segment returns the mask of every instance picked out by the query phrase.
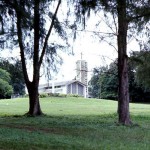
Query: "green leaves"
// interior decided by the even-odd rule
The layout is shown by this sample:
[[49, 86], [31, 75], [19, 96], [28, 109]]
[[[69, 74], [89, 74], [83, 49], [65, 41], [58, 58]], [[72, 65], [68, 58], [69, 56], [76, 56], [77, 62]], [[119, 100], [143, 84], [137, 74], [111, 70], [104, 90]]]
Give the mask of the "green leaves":
[[13, 89], [11, 85], [9, 84], [10, 80], [10, 74], [6, 71], [0, 68], [0, 98], [3, 98], [11, 96], [12, 92], [13, 94]]
[[[0, 68], [4, 70], [1, 72], [0, 73], [3, 78], [3, 80], [9, 81], [9, 83], [13, 88], [14, 95], [15, 94], [22, 94], [20, 95], [24, 94], [25, 90], [24, 91], [25, 87], [25, 84], [23, 75], [21, 62], [19, 60], [15, 60], [15, 62], [13, 64], [8, 61], [9, 60], [1, 59], [0, 62]], [[7, 77], [8, 79], [4, 79], [5, 78]], [[7, 76], [6, 75], [7, 73]]]
[[11, 96], [11, 95], [13, 92], [13, 88], [12, 87], [7, 81], [0, 79], [0, 98], [5, 97], [9, 96], [7, 97]]
[[138, 53], [136, 57], [137, 58], [135, 62], [137, 66], [136, 69], [136, 79], [139, 84], [141, 84], [146, 88], [150, 88], [150, 79], [149, 74], [150, 76], [150, 61], [149, 63], [150, 57], [150, 52], [148, 51], [142, 51]]
[[7, 71], [0, 68], [0, 79], [4, 80], [5, 81], [10, 82], [10, 75]]
[[108, 99], [116, 99], [117, 95], [118, 84], [117, 75], [117, 65], [116, 67], [115, 63], [112, 63], [109, 68], [107, 67], [94, 68], [93, 76], [90, 82], [91, 91], [90, 91], [92, 96], [94, 97]]

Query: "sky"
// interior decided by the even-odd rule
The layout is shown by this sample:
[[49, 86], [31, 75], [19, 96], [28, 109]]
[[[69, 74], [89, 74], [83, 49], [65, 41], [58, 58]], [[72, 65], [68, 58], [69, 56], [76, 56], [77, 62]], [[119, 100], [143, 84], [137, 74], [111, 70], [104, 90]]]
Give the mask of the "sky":
[[[63, 59], [63, 63], [58, 71], [58, 74], [57, 74], [51, 79], [60, 81], [67, 80], [71, 80], [75, 78], [76, 74], [76, 62], [77, 60], [81, 60], [81, 53], [82, 55], [82, 59], [87, 61], [88, 65], [88, 79], [89, 81], [92, 75], [93, 68], [103, 66], [108, 65], [114, 60], [117, 58], [117, 51], [111, 46], [110, 46], [105, 42], [99, 42], [98, 37], [93, 36], [93, 34], [88, 32], [82, 32], [84, 33], [80, 33], [77, 35], [77, 39], [72, 44], [74, 55], [69, 55], [66, 53], [61, 53], [61, 55]], [[0, 52], [1, 56], [4, 57], [9, 57], [13, 56], [16, 57], [20, 57], [20, 54], [18, 49], [15, 49], [12, 54], [9, 50], [4, 52]], [[139, 49], [138, 45], [135, 40], [131, 40], [129, 44], [128, 45], [128, 53], [132, 50], [137, 50]], [[47, 81], [43, 75], [40, 80], [40, 84], [43, 84], [47, 82]], [[91, 26], [87, 28], [88, 30], [93, 31], [94, 30], [92, 26]]]
[[[57, 76], [55, 76], [55, 79], [58, 80], [69, 80], [73, 79], [76, 75], [76, 62], [77, 60], [81, 60], [81, 56], [82, 56], [82, 60], [86, 60], [88, 64], [88, 79], [89, 81], [92, 75], [93, 68], [103, 66], [109, 65], [112, 62], [117, 58], [117, 51], [111, 46], [104, 42], [100, 43], [97, 41], [94, 42], [92, 37], [89, 36], [91, 35], [85, 34], [85, 37], [80, 37], [79, 40], [76, 41], [73, 46], [73, 50], [75, 54], [73, 56], [71, 55], [64, 54], [64, 56], [61, 56], [64, 58], [64, 62], [61, 67], [59, 71]], [[137, 43], [133, 40], [128, 46], [128, 52], [135, 49], [138, 50], [139, 48]]]
[[[81, 53], [82, 55], [82, 59], [87, 61], [88, 67], [88, 80], [90, 80], [92, 75], [93, 68], [108, 65], [116, 59], [118, 55], [117, 50], [117, 43], [116, 45], [117, 40], [116, 37], [110, 38], [112, 39], [107, 38], [106, 41], [101, 41], [99, 37], [94, 34], [93, 31], [95, 31], [103, 33], [113, 33], [112, 28], [114, 28], [113, 24], [112, 22], [111, 27], [107, 27], [107, 20], [106, 22], [98, 16], [95, 14], [91, 14], [91, 18], [87, 20], [85, 27], [85, 30], [77, 32], [78, 33], [75, 41], [72, 45], [74, 54], [73, 56], [65, 54], [62, 55], [64, 62], [61, 67], [59, 71], [57, 76], [54, 77], [54, 80], [69, 80], [73, 79], [76, 75], [76, 61], [81, 59]], [[139, 46], [135, 39], [131, 38], [128, 42], [127, 48], [128, 48], [127, 52], [129, 56], [130, 51], [134, 50], [139, 51]], [[99, 19], [101, 20], [99, 26], [95, 27], [96, 24]], [[114, 46], [111, 46], [107, 43], [111, 41], [113, 45]]]
[[[66, 53], [62, 53], [63, 63], [60, 67], [58, 74], [57, 74], [51, 79], [61, 81], [71, 80], [75, 78], [76, 74], [76, 62], [77, 60], [81, 60], [81, 52], [82, 54], [82, 59], [87, 61], [88, 65], [88, 81], [89, 81], [92, 75], [93, 68], [103, 66], [108, 65], [114, 60], [117, 58], [117, 52], [113, 47], [109, 46], [108, 45], [108, 44], [104, 42], [100, 43], [97, 41], [95, 41], [91, 35], [87, 33], [84, 33], [84, 36], [79, 36], [72, 46], [73, 48], [74, 55], [69, 55]], [[12, 56], [20, 58], [19, 50], [17, 49], [12, 53], [8, 50], [4, 52], [0, 52], [1, 55], [0, 56], [3, 57], [12, 57]], [[134, 39], [128, 46], [128, 53], [132, 50], [137, 50], [139, 49], [138, 45]], [[40, 80], [40, 84], [43, 84], [47, 82], [47, 81], [43, 75]]]
[[[116, 42], [116, 38], [115, 37], [111, 39], [110, 39], [114, 46], [114, 47], [110, 46], [107, 42], [100, 42], [100, 38], [99, 37], [94, 35], [92, 31], [95, 31], [105, 33], [113, 33], [112, 28], [115, 28], [113, 24], [111, 24], [111, 28], [107, 26], [107, 21], [104, 21], [104, 19], [97, 15], [93, 14], [91, 14], [91, 18], [86, 22], [85, 30], [77, 32], [77, 36], [75, 41], [71, 43], [71, 45], [73, 49], [74, 55], [69, 55], [65, 53], [61, 53], [61, 55], [63, 59], [63, 63], [60, 68], [58, 72], [52, 79], [61, 81], [74, 79], [76, 75], [76, 61], [81, 59], [81, 52], [82, 54], [82, 59], [87, 61], [88, 67], [88, 79], [89, 81], [92, 75], [93, 68], [108, 65], [114, 60], [117, 58], [117, 51], [113, 48], [116, 47], [117, 48]], [[10, 51], [0, 52], [1, 57], [9, 57], [13, 56], [16, 57], [20, 57], [19, 50], [15, 49], [12, 54]], [[134, 39], [132, 39], [128, 44], [128, 53], [132, 50], [139, 50], [139, 46], [138, 45]], [[42, 84], [47, 82], [43, 76], [40, 80], [40, 84]], [[99, 25], [96, 29], [95, 25], [98, 21], [96, 20], [101, 20]], [[63, 8], [59, 13], [60, 14], [57, 14], [62, 16]]]
[[[117, 52], [113, 49], [110, 47], [106, 45], [108, 44], [102, 43], [94, 42], [92, 37], [89, 36], [91, 35], [85, 34], [86, 38], [84, 37], [79, 37], [79, 39], [75, 41], [73, 45], [72, 44], [74, 55], [69, 55], [66, 53], [61, 53], [61, 57], [63, 58], [63, 63], [60, 67], [57, 74], [53, 77], [53, 80], [60, 80], [58, 81], [67, 80], [71, 80], [75, 78], [76, 74], [76, 62], [77, 60], [81, 60], [81, 52], [82, 54], [82, 60], [86, 60], [88, 64], [88, 80], [90, 80], [92, 73], [92, 71], [94, 67], [98, 67], [108, 65], [117, 57]], [[12, 52], [11, 52], [8, 50], [6, 50], [2, 52], [0, 52], [2, 58], [3, 57], [13, 57], [11, 56], [18, 57], [19, 59], [20, 55], [19, 50], [17, 49]], [[47, 82], [43, 75], [40, 81], [41, 84]]]

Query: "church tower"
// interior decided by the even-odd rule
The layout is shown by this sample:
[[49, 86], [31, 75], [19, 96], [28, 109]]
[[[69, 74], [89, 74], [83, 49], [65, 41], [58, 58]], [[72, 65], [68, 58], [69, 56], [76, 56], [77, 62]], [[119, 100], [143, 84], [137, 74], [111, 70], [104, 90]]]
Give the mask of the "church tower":
[[88, 66], [86, 61], [84, 60], [82, 60], [82, 52], [81, 54], [81, 60], [78, 60], [76, 63], [76, 80], [77, 80], [84, 84], [85, 86], [86, 84], [86, 98], [88, 95]]
[[87, 85], [87, 73], [88, 69], [87, 66], [87, 62], [84, 60], [78, 60], [76, 63], [76, 70], [77, 74], [76, 79], [86, 85]]

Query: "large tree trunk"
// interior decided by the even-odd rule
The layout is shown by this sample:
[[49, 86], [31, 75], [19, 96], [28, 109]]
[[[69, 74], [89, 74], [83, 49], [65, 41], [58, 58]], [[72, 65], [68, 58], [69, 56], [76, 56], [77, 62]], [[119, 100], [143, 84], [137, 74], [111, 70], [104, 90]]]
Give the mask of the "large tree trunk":
[[39, 99], [38, 86], [39, 88], [39, 74], [40, 70], [39, 59], [39, 44], [40, 34], [39, 36], [40, 30], [40, 18], [39, 9], [40, 1], [36, 1], [36, 0], [34, 2], [34, 45], [33, 62], [33, 80], [32, 82], [26, 81], [27, 86], [29, 95], [29, 110], [28, 115], [35, 116], [41, 115], [42, 113], [40, 106]]
[[39, 80], [39, 73], [40, 69], [39, 60], [39, 25], [39, 1], [35, 1], [34, 10], [34, 48], [33, 65], [33, 80], [31, 83], [29, 80], [27, 72], [26, 63], [25, 52], [24, 52], [25, 50], [23, 42], [22, 28], [21, 23], [21, 14], [19, 10], [17, 9], [16, 8], [17, 20], [17, 31], [20, 50], [21, 58], [22, 65], [25, 82], [28, 90], [29, 96], [29, 111], [27, 114], [31, 116], [37, 116], [42, 114], [41, 107], [40, 109], [39, 96], [38, 92]]
[[29, 110], [28, 114], [33, 116], [37, 116], [42, 114], [39, 101], [39, 95], [38, 91], [39, 83], [39, 75], [40, 77], [39, 72], [40, 72], [39, 57], [39, 44], [40, 34], [39, 36], [40, 32], [40, 18], [39, 9], [40, 1], [36, 1], [36, 0], [34, 2], [34, 46], [33, 63], [33, 81], [29, 83], [27, 88], [28, 88], [29, 98]]
[[[39, 26], [41, 25], [40, 18], [40, 6], [43, 6], [41, 5], [40, 5], [42, 1], [38, 0], [33, 0], [33, 3], [30, 5], [32, 5], [30, 9], [34, 8], [33, 9], [33, 10], [34, 11], [30, 10], [33, 14], [33, 24], [32, 23], [31, 25], [31, 29], [29, 26], [29, 31], [33, 30], [32, 29], [32, 25], [33, 25], [34, 36], [33, 51], [29, 54], [32, 54], [28, 56], [33, 56], [33, 79], [30, 83], [29, 77], [27, 71], [27, 66], [26, 60], [28, 59], [24, 56], [27, 54], [26, 51], [29, 48], [24, 47], [28, 44], [25, 44], [24, 40], [26, 41], [24, 38], [25, 34], [23, 29], [25, 29], [23, 24], [26, 20], [27, 22], [29, 18], [28, 17], [29, 14], [25, 12], [24, 14], [20, 6], [22, 6], [22, 1], [18, 1], [8, 2], [8, 6], [9, 5], [13, 7], [16, 13], [17, 24], [17, 31], [18, 39], [20, 50], [21, 59], [23, 71], [23, 73], [26, 85], [28, 90], [29, 96], [29, 110], [28, 114], [32, 116], [35, 116], [43, 114], [42, 113], [40, 106], [39, 99], [38, 88], [39, 84], [40, 70], [41, 65], [43, 61], [44, 56], [46, 52], [47, 44], [48, 46], [48, 41], [52, 31], [55, 21], [58, 10], [61, 3], [61, 0], [59, 0], [54, 14], [52, 17], [52, 19], [48, 32], [45, 37], [45, 41], [44, 41], [43, 48], [40, 53], [40, 49], [42, 46], [40, 42], [40, 40], [44, 40], [42, 36], [41, 38], [40, 32], [41, 33], [43, 29]], [[23, 15], [26, 14], [28, 14], [28, 15]]]
[[127, 35], [128, 25], [126, 17], [126, 0], [125, 1], [121, 0], [118, 0], [118, 35], [117, 39], [118, 45], [118, 71], [119, 85], [118, 102], [118, 107], [119, 123], [126, 125], [128, 125], [132, 122], [130, 120], [129, 107], [129, 94], [128, 77], [128, 65], [127, 60], [128, 62], [127, 51]]
[[40, 109], [39, 96], [38, 89], [38, 85], [36, 84], [39, 84], [35, 82], [31, 82], [29, 88], [28, 86], [29, 100], [29, 112], [27, 114], [30, 116], [38, 116], [42, 114], [41, 107]]

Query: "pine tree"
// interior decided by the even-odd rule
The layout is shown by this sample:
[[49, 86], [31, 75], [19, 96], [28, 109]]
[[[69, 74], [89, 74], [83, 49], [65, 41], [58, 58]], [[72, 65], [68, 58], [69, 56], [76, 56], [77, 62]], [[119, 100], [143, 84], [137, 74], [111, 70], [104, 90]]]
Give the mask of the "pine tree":
[[[98, 13], [103, 10], [105, 12], [103, 13], [108, 12], [112, 15], [114, 20], [118, 19], [117, 23], [115, 22], [114, 22], [116, 30], [117, 41], [118, 61], [118, 78], [119, 82], [118, 99], [118, 121], [120, 124], [127, 125], [131, 124], [129, 109], [129, 98], [128, 67], [127, 44], [127, 40], [129, 28], [129, 24], [131, 29], [132, 27], [137, 28], [138, 23], [143, 24], [150, 16], [150, 9], [149, 1], [141, 1], [143, 0], [138, 1], [132, 0], [133, 1], [128, 0], [122, 1], [124, 0], [98, 0], [94, 1], [90, 0], [78, 0], [77, 6], [76, 7], [77, 9], [76, 14], [77, 18], [83, 18], [78, 20], [83, 20], [83, 24], [85, 25], [86, 18], [90, 17], [90, 13], [92, 9], [96, 13]], [[107, 17], [107, 14], [104, 15]], [[110, 28], [111, 24], [109, 24]], [[104, 36], [102, 36], [103, 40]]]
[[[59, 21], [57, 15], [61, 2], [61, 0], [56, 1], [48, 0], [28, 0], [30, 1], [22, 0], [2, 0], [0, 3], [0, 7], [4, 8], [1, 15], [2, 19], [1, 18], [1, 23], [6, 24], [6, 26], [2, 26], [3, 31], [3, 35], [13, 38], [11, 40], [13, 44], [19, 45], [23, 72], [24, 78], [29, 95], [29, 110], [28, 114], [32, 116], [37, 116], [42, 114], [39, 99], [38, 86], [39, 88], [40, 70], [41, 66], [44, 60], [47, 60], [49, 66], [52, 66], [52, 64], [55, 60], [55, 56], [57, 55], [56, 50], [58, 48], [63, 48], [63, 46], [60, 46], [58, 43], [50, 42], [49, 39], [52, 33], [52, 28], [62, 39], [66, 40], [66, 34], [61, 26]], [[33, 64], [31, 68], [33, 68], [33, 75], [32, 79], [29, 79], [29, 74], [27, 68], [28, 65], [27, 60], [30, 60]], [[47, 30], [46, 22], [50, 24]], [[53, 11], [49, 11], [52, 9]], [[11, 24], [11, 26], [8, 25]]]

